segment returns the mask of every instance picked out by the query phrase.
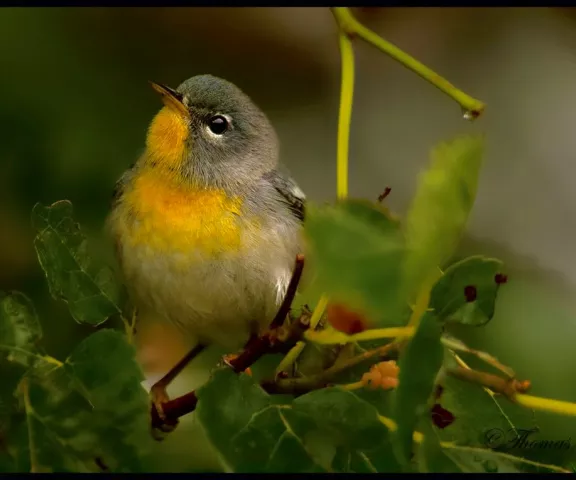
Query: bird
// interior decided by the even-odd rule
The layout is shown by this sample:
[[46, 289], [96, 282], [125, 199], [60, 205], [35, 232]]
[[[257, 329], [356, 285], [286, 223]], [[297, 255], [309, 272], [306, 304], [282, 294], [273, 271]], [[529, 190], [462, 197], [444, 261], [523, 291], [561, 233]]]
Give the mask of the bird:
[[161, 415], [161, 405], [167, 398], [165, 388], [186, 364], [207, 346], [216, 345], [230, 349], [238, 349], [253, 335], [265, 328], [273, 318], [290, 281], [295, 258], [303, 249], [302, 227], [305, 216], [306, 196], [281, 163], [278, 136], [268, 117], [241, 89], [229, 81], [210, 75], [197, 75], [186, 80], [175, 89], [156, 82], [149, 82], [164, 104], [149, 125], [144, 150], [135, 163], [123, 173], [115, 185], [108, 227], [114, 241], [117, 260], [131, 299], [138, 312], [149, 312], [174, 325], [183, 336], [195, 340], [195, 348], [151, 389], [152, 401]]

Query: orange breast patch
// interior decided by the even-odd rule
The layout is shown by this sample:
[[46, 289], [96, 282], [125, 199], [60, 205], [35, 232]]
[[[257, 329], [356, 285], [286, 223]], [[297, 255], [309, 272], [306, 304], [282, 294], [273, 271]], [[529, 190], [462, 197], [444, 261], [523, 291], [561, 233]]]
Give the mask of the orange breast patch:
[[168, 107], [163, 107], [153, 120], [149, 128], [146, 143], [148, 157], [155, 162], [158, 167], [165, 169], [176, 169], [180, 167], [186, 156], [186, 140], [188, 136], [188, 126], [186, 122], [179, 113]]
[[146, 245], [156, 252], [178, 252], [185, 253], [195, 250], [214, 255], [239, 249], [241, 240], [240, 229], [237, 218], [241, 211], [242, 202], [240, 198], [227, 196], [224, 191], [215, 189], [198, 189], [177, 183], [172, 179], [167, 179], [149, 166], [134, 179], [134, 183], [125, 196], [125, 203], [136, 215], [136, 221], [128, 233], [128, 242], [134, 245]]

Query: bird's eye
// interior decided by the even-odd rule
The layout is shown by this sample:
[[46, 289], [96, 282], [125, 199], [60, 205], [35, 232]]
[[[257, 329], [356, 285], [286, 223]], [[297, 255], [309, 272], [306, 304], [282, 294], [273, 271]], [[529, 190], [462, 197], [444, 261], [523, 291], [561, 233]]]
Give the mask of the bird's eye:
[[216, 115], [211, 117], [208, 121], [208, 127], [212, 133], [216, 135], [220, 135], [224, 134], [229, 127], [229, 121], [225, 116], [221, 115]]

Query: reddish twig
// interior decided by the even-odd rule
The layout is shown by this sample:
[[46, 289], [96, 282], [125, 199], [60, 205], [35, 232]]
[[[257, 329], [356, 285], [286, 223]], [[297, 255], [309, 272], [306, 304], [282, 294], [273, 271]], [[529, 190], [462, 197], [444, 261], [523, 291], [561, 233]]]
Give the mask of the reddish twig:
[[179, 418], [195, 410], [198, 400], [195, 391], [192, 391], [163, 404], [163, 410], [167, 420], [161, 420], [156, 409], [152, 409], [152, 426], [157, 428], [166, 423], [175, 424]]
[[380, 202], [381, 203], [384, 199], [388, 197], [391, 192], [391, 187], [386, 187], [384, 191], [378, 196], [378, 202]]
[[283, 301], [270, 325], [270, 329], [275, 329], [281, 327], [290, 311], [302, 274], [304, 266], [304, 255], [299, 253], [296, 257], [295, 265], [292, 276], [286, 291]]
[[296, 256], [296, 264], [283, 301], [269, 327], [268, 331], [262, 335], [253, 337], [249, 340], [242, 352], [234, 358], [227, 361], [228, 365], [237, 373], [243, 372], [265, 354], [268, 353], [277, 352], [276, 348], [278, 343], [278, 339], [275, 333], [283, 325], [292, 305], [302, 273], [304, 264], [304, 256], [300, 254]]
[[[243, 372], [261, 358], [265, 354], [282, 352], [289, 349], [302, 335], [309, 325], [309, 315], [303, 315], [291, 325], [290, 331], [283, 338], [278, 333], [290, 311], [302, 274], [304, 263], [304, 256], [300, 254], [296, 257], [294, 270], [283, 301], [269, 327], [267, 332], [259, 336], [254, 336], [249, 340], [240, 354], [226, 361], [236, 374]], [[160, 418], [156, 409], [152, 407], [152, 424], [153, 428], [161, 429], [163, 425], [175, 425], [179, 418], [195, 410], [198, 400], [195, 391], [193, 391], [162, 404], [162, 409], [165, 416], [164, 421]]]

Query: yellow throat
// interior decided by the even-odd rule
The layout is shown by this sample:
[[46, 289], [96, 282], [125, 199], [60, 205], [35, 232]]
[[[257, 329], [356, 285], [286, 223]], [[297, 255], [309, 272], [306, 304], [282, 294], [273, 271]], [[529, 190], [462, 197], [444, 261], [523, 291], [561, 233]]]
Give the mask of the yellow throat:
[[[241, 242], [239, 225], [237, 219], [241, 212], [242, 202], [240, 198], [228, 196], [223, 190], [206, 188], [192, 185], [182, 177], [181, 168], [186, 158], [186, 142], [188, 135], [188, 126], [179, 114], [168, 107], [164, 107], [153, 120], [148, 132], [146, 153], [143, 159], [143, 165], [135, 171], [135, 176], [124, 194], [123, 203], [126, 214], [131, 211], [137, 221], [131, 223], [129, 228], [123, 228], [126, 241], [133, 246], [144, 245], [156, 254], [161, 253], [189, 253], [195, 251], [214, 256], [219, 254], [238, 250]], [[123, 226], [127, 227], [127, 222], [123, 222]]]

